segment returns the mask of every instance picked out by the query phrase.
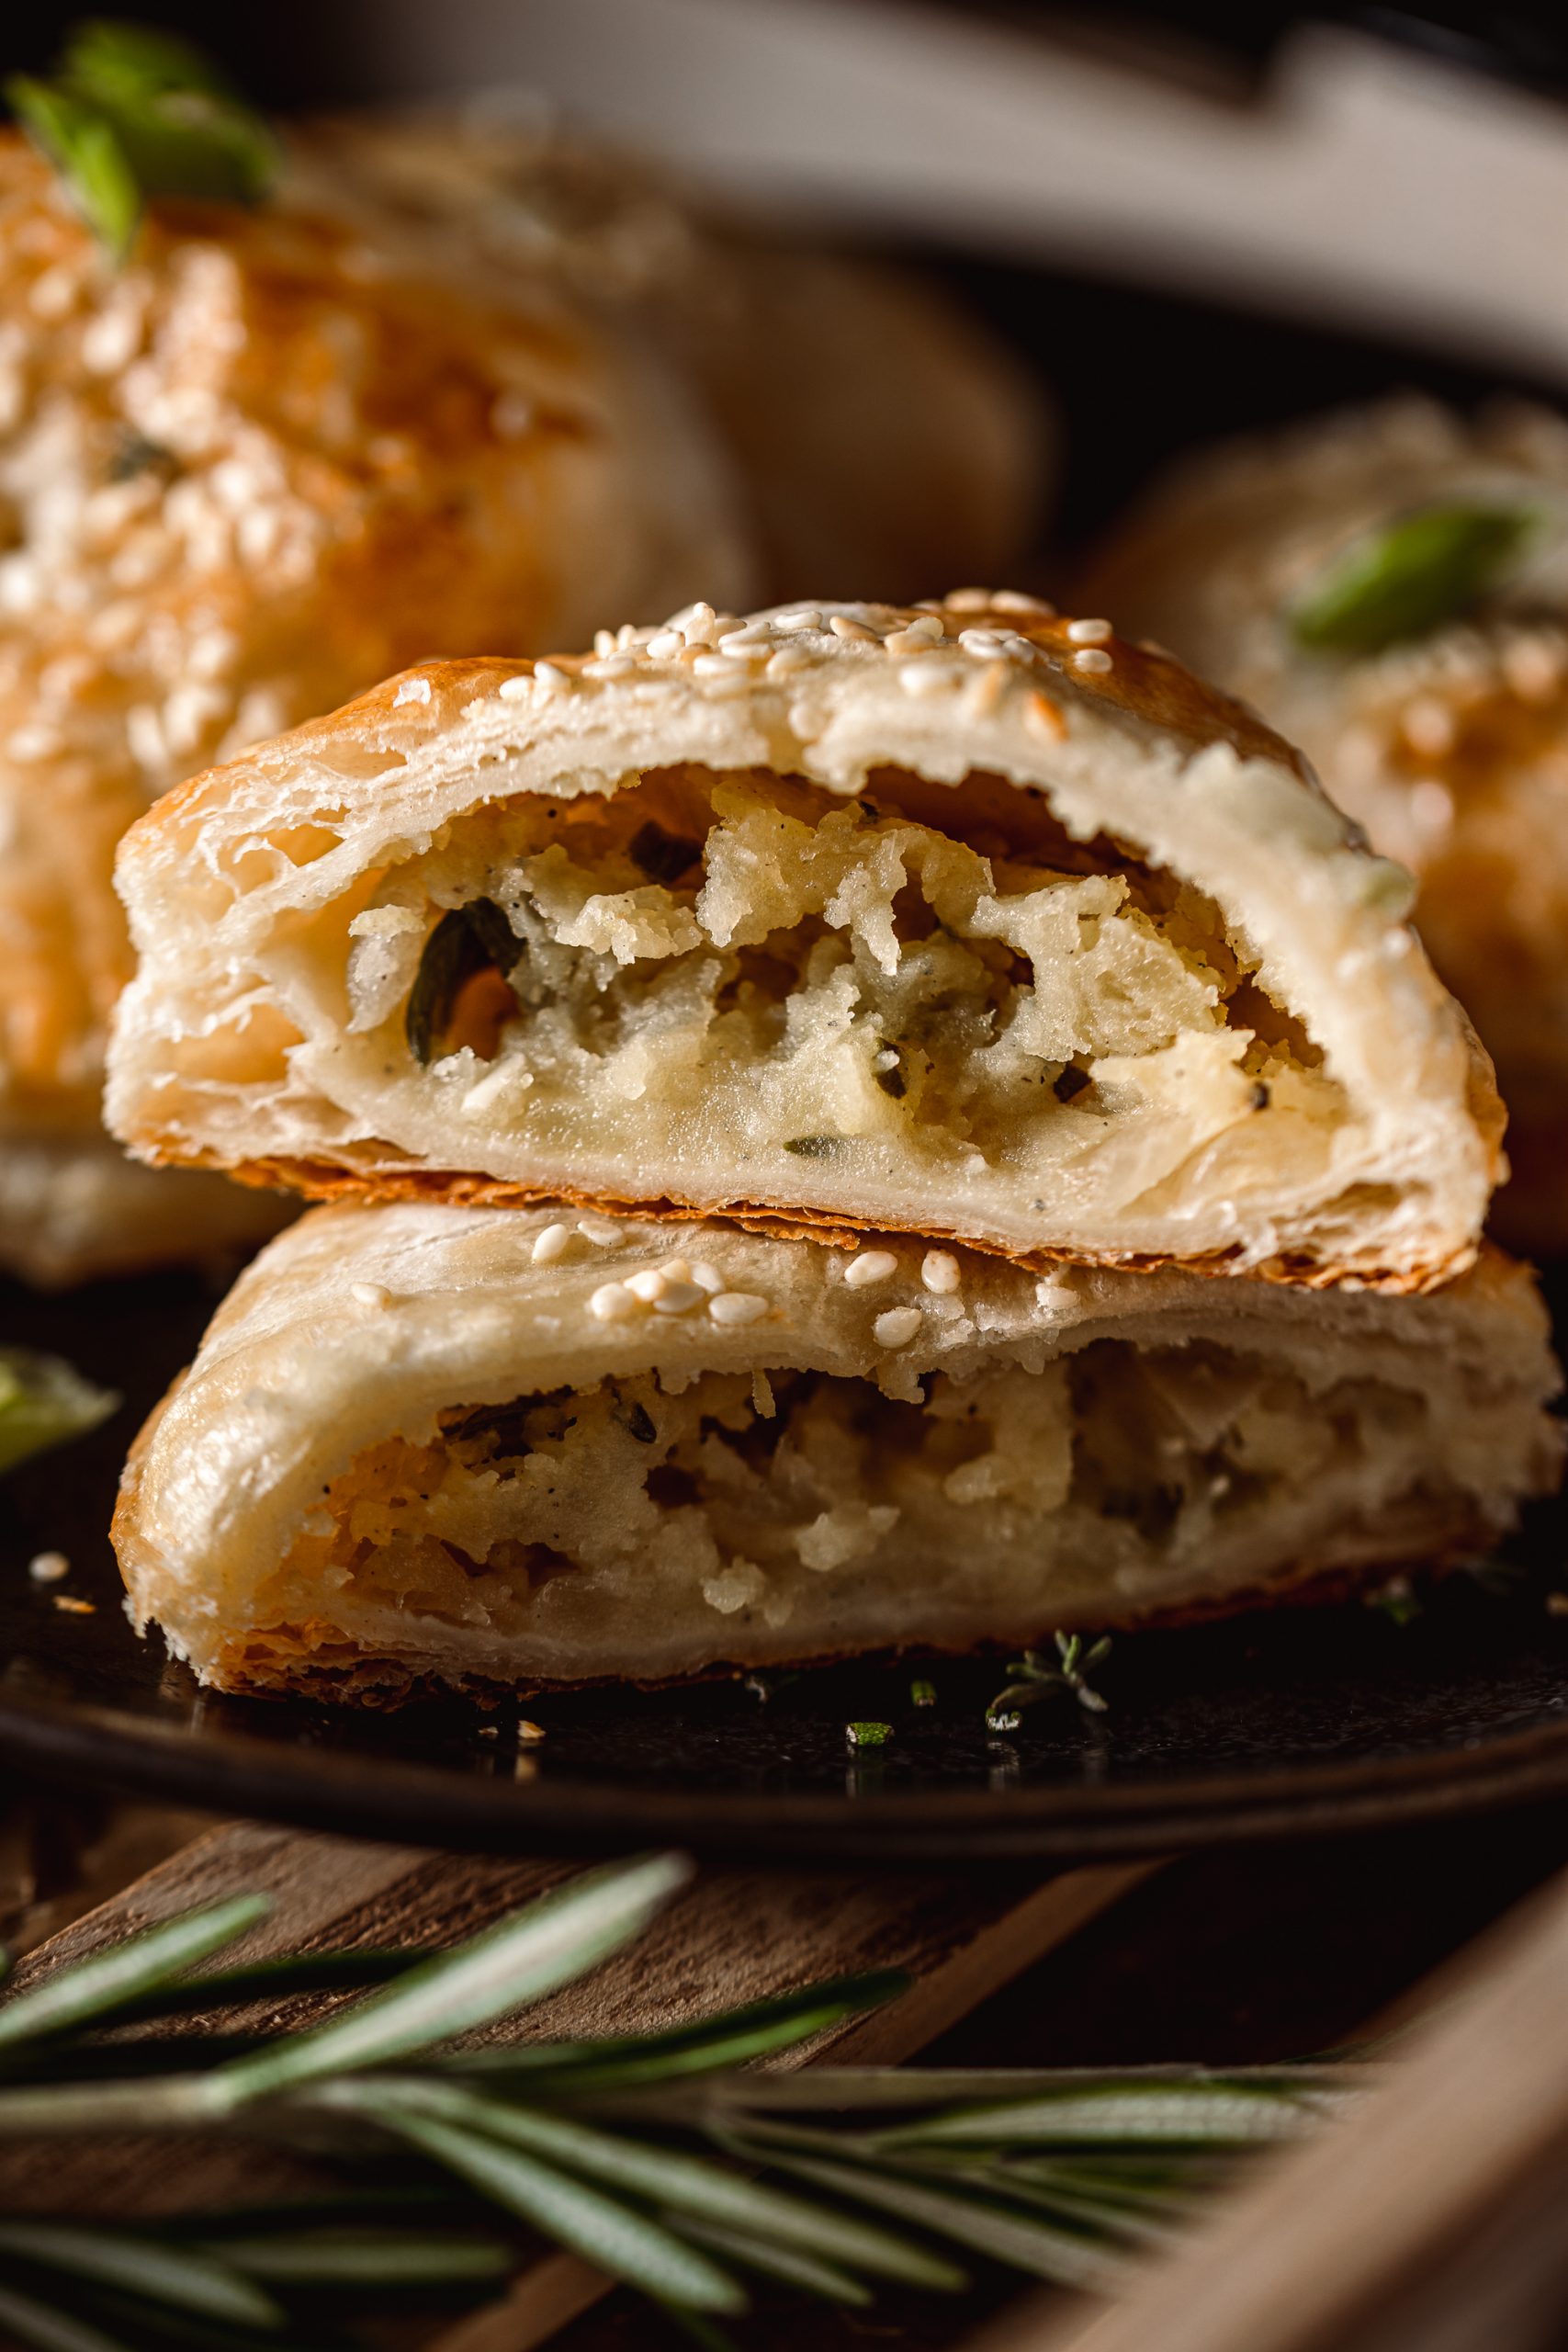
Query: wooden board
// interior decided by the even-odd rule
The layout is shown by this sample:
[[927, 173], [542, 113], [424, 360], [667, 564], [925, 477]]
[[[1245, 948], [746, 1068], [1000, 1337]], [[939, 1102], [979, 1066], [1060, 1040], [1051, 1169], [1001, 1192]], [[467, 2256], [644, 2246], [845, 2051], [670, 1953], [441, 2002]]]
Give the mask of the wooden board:
[[[836, 2029], [791, 2059], [886, 2064], [911, 2055], [1145, 1878], [1151, 1864], [1091, 1867], [1041, 1882], [1037, 1874], [1000, 1871], [991, 1879], [711, 1872], [699, 1876], [640, 1942], [589, 1978], [530, 2009], [521, 2031], [576, 2036], [647, 2030], [845, 1973], [897, 1966], [914, 1979], [908, 1994], [885, 2009]], [[233, 1952], [236, 1959], [331, 1945], [449, 1944], [482, 1927], [569, 1872], [570, 1865], [456, 1857], [232, 1823], [210, 1832], [39, 1949], [17, 1972], [23, 1983], [132, 1928], [237, 1891], [271, 1891], [278, 1899], [273, 1916]], [[288, 2158], [237, 2143], [123, 2143], [55, 2147], [45, 2169], [29, 2148], [0, 2151], [0, 2207], [96, 2211], [123, 2222], [217, 2201], [299, 2192], [315, 2178]], [[545, 2249], [498, 2303], [457, 2322], [434, 2322], [425, 2352], [529, 2352], [604, 2292], [604, 2281], [583, 2264]], [[310, 2013], [296, 2002], [286, 2014], [292, 2024]], [[245, 2023], [265, 2022], [265, 2011], [248, 2010]]]

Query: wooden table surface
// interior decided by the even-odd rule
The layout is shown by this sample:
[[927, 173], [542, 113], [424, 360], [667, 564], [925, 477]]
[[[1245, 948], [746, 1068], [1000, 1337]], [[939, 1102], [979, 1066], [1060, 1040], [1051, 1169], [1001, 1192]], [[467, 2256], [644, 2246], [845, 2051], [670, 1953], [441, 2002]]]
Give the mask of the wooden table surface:
[[[1568, 1861], [1568, 1809], [1560, 1806], [1388, 1835], [1170, 1859], [1153, 1865], [1059, 1873], [1010, 1870], [982, 1880], [705, 1873], [637, 1949], [531, 2016], [565, 2031], [602, 2030], [676, 2018], [715, 2000], [743, 1998], [847, 1968], [898, 1963], [914, 1976], [914, 1991], [892, 2009], [842, 2029], [822, 2056], [1006, 2064], [1262, 2060], [1299, 2055], [1351, 2036]], [[559, 1865], [434, 1855], [138, 1807], [96, 1806], [36, 1788], [12, 1789], [0, 1805], [0, 1939], [33, 1954], [29, 1969], [204, 1896], [255, 1885], [276, 1890], [278, 1907], [250, 1950], [330, 1942], [446, 1941], [484, 1923], [559, 1873]], [[543, 2252], [497, 2310], [399, 2334], [414, 2352], [521, 2352], [547, 2341], [561, 2352], [622, 2352], [682, 2342], [635, 2296], [607, 2292], [577, 2263]], [[289, 2181], [284, 2159], [225, 2147], [149, 2166], [133, 2146], [51, 2161], [41, 2192], [34, 2165], [0, 2158], [0, 2207], [71, 2202], [124, 2219], [229, 2193], [268, 2194]], [[991, 2278], [962, 2300], [889, 2298], [866, 2315], [809, 2312], [813, 2352], [962, 2345], [1018, 2296], [1017, 2283]], [[750, 2352], [799, 2345], [803, 2305], [765, 2293], [736, 2335]]]

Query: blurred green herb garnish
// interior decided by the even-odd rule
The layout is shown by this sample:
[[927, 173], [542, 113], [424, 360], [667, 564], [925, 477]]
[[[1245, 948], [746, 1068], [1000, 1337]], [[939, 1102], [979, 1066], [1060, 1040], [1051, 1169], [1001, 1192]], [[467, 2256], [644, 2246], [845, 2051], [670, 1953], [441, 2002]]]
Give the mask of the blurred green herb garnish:
[[1538, 509], [1455, 500], [1424, 506], [1364, 535], [1329, 562], [1293, 609], [1289, 623], [1298, 643], [1312, 651], [1367, 656], [1462, 617], [1495, 592], [1518, 560], [1542, 519]]
[[62, 175], [81, 212], [115, 262], [123, 261], [132, 245], [146, 200], [162, 195], [254, 204], [267, 194], [276, 175], [278, 150], [269, 129], [200, 51], [174, 36], [133, 23], [95, 18], [73, 28], [51, 76], [11, 75], [5, 94], [22, 126]]
[[0, 1474], [8, 1471], [30, 1455], [84, 1434], [99, 1425], [119, 1405], [119, 1397], [89, 1383], [62, 1358], [20, 1348], [0, 1348]]

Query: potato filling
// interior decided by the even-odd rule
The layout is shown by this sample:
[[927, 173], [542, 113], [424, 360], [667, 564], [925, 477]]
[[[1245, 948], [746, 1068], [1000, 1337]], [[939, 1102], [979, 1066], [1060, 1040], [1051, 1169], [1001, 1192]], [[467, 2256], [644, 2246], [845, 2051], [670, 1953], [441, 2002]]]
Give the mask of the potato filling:
[[1114, 850], [1071, 842], [1043, 808], [976, 776], [959, 796], [886, 771], [849, 804], [803, 782], [678, 768], [651, 775], [609, 799], [503, 801], [389, 875], [349, 925], [348, 1026], [367, 1069], [423, 1064], [455, 1117], [458, 1163], [504, 1169], [506, 1138], [594, 1155], [644, 1148], [655, 1134], [675, 1167], [729, 1149], [739, 1197], [764, 1197], [807, 1159], [820, 1162], [812, 1192], [844, 1195], [897, 1155], [944, 1178], [1037, 1173], [1068, 1204], [1091, 1159], [1100, 1206], [1156, 1205], [1157, 1190], [1205, 1146], [1229, 1149], [1243, 1189], [1265, 1114], [1277, 1172], [1280, 1121], [1292, 1122], [1304, 1177], [1324, 1165], [1344, 1099], [1313, 1044], [1258, 984], [1246, 951], [1201, 893]]
[[964, 1383], [929, 1374], [923, 1402], [890, 1397], [869, 1381], [809, 1373], [706, 1374], [668, 1395], [653, 1374], [446, 1413], [431, 1442], [391, 1438], [361, 1455], [329, 1488], [287, 1561], [256, 1599], [256, 1624], [283, 1630], [328, 1616], [395, 1653], [400, 1621], [525, 1642], [542, 1674], [570, 1673], [615, 1616], [620, 1655], [636, 1657], [642, 1626], [667, 1672], [722, 1660], [742, 1626], [748, 1653], [941, 1639], [949, 1609], [969, 1617], [982, 1598], [999, 1625], [1027, 1633], [1118, 1598], [1157, 1605], [1219, 1570], [1284, 1488], [1301, 1500], [1292, 1526], [1304, 1544], [1329, 1530], [1355, 1532], [1429, 1476], [1433, 1441], [1424, 1396], [1371, 1377], [1337, 1381], [1320, 1392], [1258, 1357], [1204, 1342], [1159, 1350], [1103, 1339], [1033, 1374], [1015, 1366]]

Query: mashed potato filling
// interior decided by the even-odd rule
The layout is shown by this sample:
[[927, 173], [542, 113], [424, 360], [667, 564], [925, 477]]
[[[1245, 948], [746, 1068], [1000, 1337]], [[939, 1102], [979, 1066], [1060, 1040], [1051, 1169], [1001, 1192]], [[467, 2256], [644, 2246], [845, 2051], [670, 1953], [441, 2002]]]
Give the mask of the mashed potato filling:
[[[412, 1149], [378, 1080], [420, 1062], [452, 1128], [454, 1162], [504, 1172], [519, 1144], [590, 1166], [636, 1151], [654, 1188], [724, 1157], [739, 1200], [786, 1197], [811, 1159], [813, 1196], [854, 1204], [859, 1187], [902, 1169], [984, 1193], [986, 1176], [1035, 1179], [1070, 1226], [1073, 1208], [1155, 1210], [1194, 1158], [1239, 1193], [1297, 1165], [1304, 1184], [1325, 1168], [1345, 1101], [1314, 1045], [1257, 983], [1247, 952], [1202, 894], [1105, 844], [1073, 843], [1036, 802], [1022, 838], [1013, 793], [1011, 834], [987, 826], [987, 778], [956, 796], [888, 771], [849, 804], [801, 781], [679, 768], [658, 773], [606, 799], [502, 801], [389, 873], [351, 922], [345, 980], [357, 1105], [377, 1131]], [[935, 802], [944, 824], [964, 820], [967, 839], [925, 821]]]
[[446, 1628], [492, 1659], [497, 1642], [517, 1645], [518, 1677], [563, 1678], [595, 1670], [609, 1623], [626, 1671], [686, 1672], [734, 1655], [795, 1657], [897, 1641], [939, 1644], [982, 1609], [1004, 1636], [1026, 1637], [1111, 1608], [1174, 1606], [1255, 1545], [1258, 1515], [1269, 1510], [1280, 1536], [1280, 1568], [1326, 1541], [1359, 1559], [1398, 1541], [1398, 1501], [1429, 1485], [1434, 1452], [1427, 1397], [1378, 1378], [1337, 1379], [1320, 1390], [1259, 1357], [1207, 1342], [1147, 1349], [1107, 1338], [1032, 1373], [1014, 1365], [965, 1382], [928, 1374], [923, 1399], [890, 1397], [871, 1381], [814, 1373], [705, 1374], [668, 1394], [653, 1373], [446, 1413], [428, 1443], [392, 1437], [363, 1453], [330, 1485], [287, 1559], [256, 1598], [253, 1660], [276, 1642], [289, 1648], [291, 1677], [331, 1656], [328, 1626], [389, 1657]]

